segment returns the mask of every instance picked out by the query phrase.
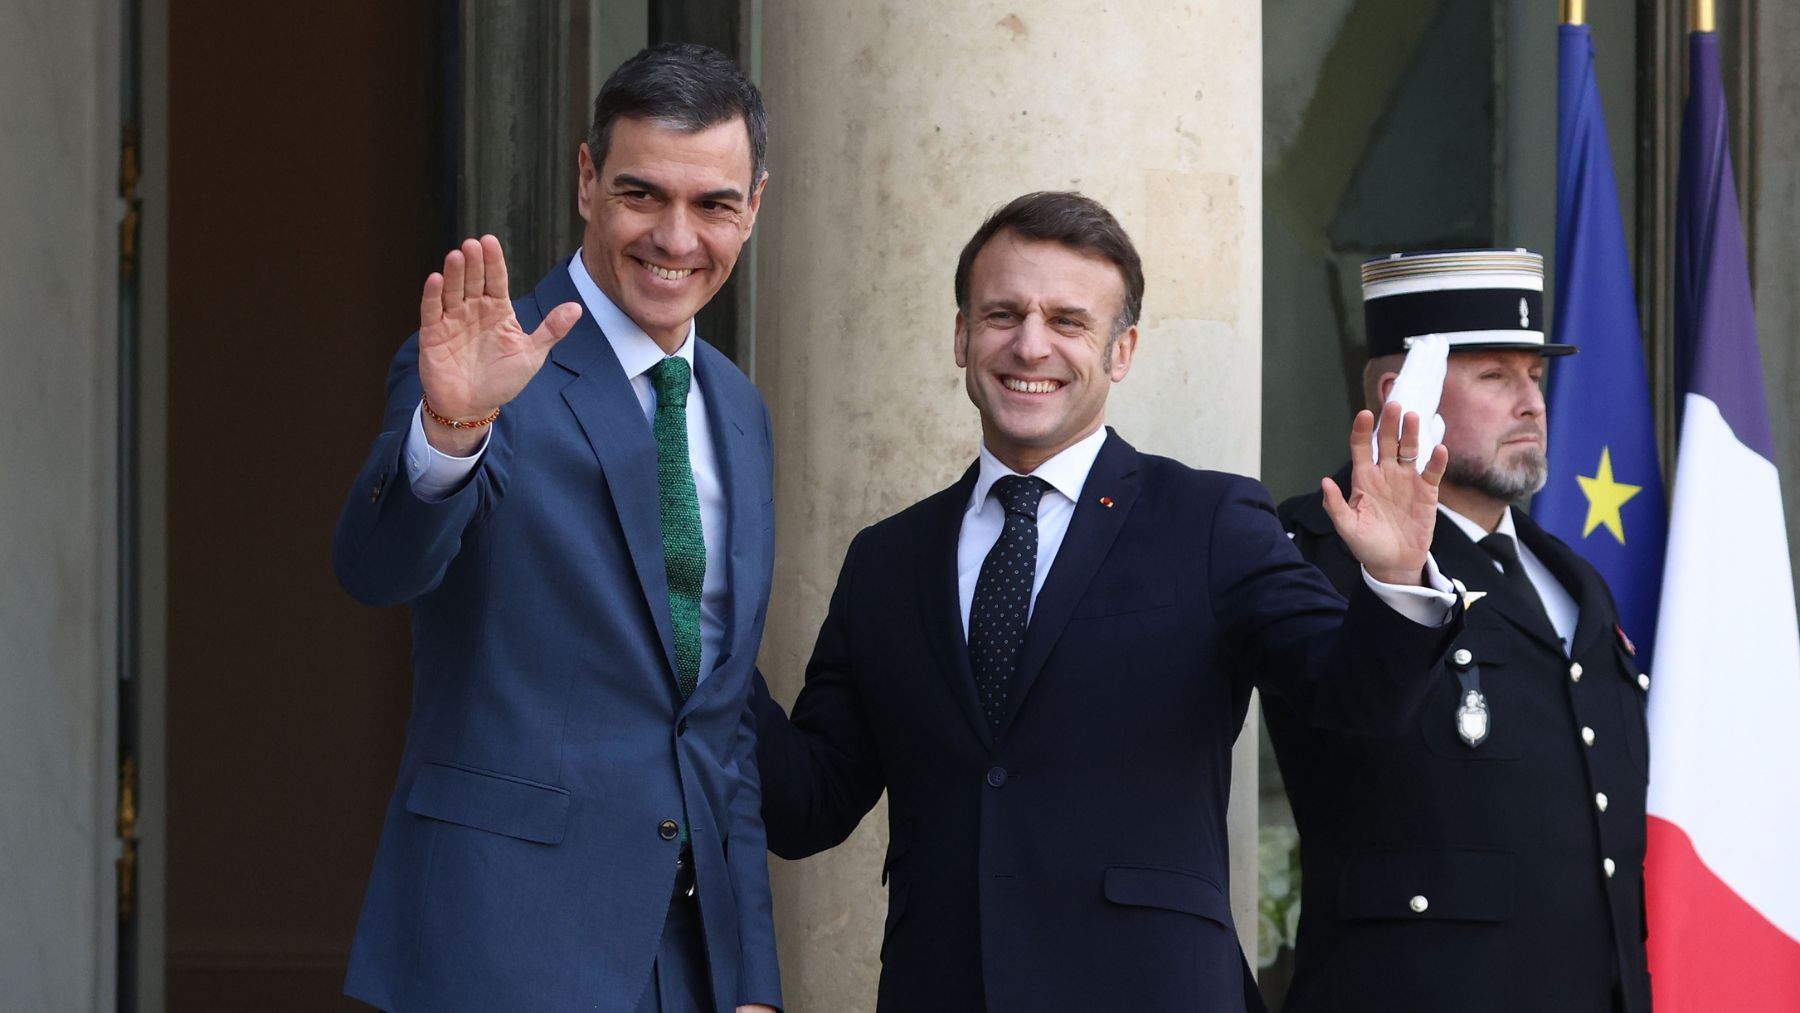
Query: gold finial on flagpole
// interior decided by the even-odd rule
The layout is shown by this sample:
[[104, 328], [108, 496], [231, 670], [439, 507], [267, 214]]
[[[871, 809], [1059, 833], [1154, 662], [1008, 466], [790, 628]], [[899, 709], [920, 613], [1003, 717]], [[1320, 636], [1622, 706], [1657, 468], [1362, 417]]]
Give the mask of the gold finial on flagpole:
[[1568, 25], [1585, 25], [1585, 0], [1562, 0], [1562, 16], [1561, 23]]
[[1690, 31], [1711, 33], [1716, 31], [1715, 5], [1714, 0], [1690, 0]]

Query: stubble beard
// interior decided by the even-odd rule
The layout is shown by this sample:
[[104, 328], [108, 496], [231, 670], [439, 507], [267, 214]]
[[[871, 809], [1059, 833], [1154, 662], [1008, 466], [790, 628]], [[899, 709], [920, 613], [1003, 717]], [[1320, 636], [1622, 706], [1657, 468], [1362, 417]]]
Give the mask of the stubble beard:
[[1520, 504], [1543, 488], [1547, 480], [1547, 460], [1541, 448], [1533, 447], [1520, 454], [1511, 464], [1501, 464], [1496, 457], [1483, 460], [1452, 454], [1444, 478], [1445, 483], [1467, 488], [1508, 504]]

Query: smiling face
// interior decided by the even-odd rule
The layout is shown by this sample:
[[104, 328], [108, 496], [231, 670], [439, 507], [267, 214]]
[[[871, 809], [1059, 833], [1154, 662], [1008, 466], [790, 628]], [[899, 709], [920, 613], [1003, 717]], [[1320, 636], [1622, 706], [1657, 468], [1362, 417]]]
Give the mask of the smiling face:
[[671, 354], [686, 339], [693, 317], [723, 286], [752, 230], [767, 175], [751, 184], [752, 160], [748, 129], [739, 117], [694, 132], [626, 116], [613, 123], [603, 166], [594, 166], [587, 144], [580, 146], [578, 207], [585, 222], [582, 261], [600, 290], [659, 345]]
[[1537, 351], [1461, 351], [1450, 355], [1439, 411], [1445, 422], [1444, 442], [1450, 454], [1442, 496], [1445, 503], [1469, 517], [1475, 514], [1454, 502], [1459, 499], [1473, 500], [1493, 509], [1521, 500], [1541, 489], [1546, 479], [1546, 412], [1541, 387], [1546, 360]]
[[1105, 403], [1111, 384], [1123, 379], [1129, 370], [1138, 334], [1135, 325], [1115, 334], [1126, 289], [1119, 269], [1106, 259], [1076, 251], [1057, 242], [1029, 240], [1003, 230], [978, 251], [970, 270], [967, 314], [959, 311], [956, 318], [955, 359], [964, 370], [966, 391], [980, 413], [985, 444], [1000, 461], [1019, 473], [1029, 473], [1049, 458], [1094, 432], [1103, 423]]

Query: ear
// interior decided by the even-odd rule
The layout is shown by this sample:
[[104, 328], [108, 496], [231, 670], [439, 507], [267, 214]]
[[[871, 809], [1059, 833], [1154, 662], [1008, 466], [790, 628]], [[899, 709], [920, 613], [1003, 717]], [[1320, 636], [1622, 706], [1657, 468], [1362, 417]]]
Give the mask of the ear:
[[765, 169], [760, 177], [752, 187], [748, 202], [748, 214], [745, 221], [744, 234], [747, 239], [753, 229], [758, 214], [763, 193], [769, 179], [769, 172]]
[[592, 221], [594, 197], [598, 182], [598, 168], [592, 161], [588, 145], [584, 142], [579, 145], [577, 203], [580, 216], [584, 221]]
[[1110, 374], [1111, 380], [1116, 383], [1123, 380], [1129, 371], [1138, 339], [1138, 327], [1134, 325], [1128, 328], [1113, 341]]
[[959, 368], [968, 368], [967, 353], [968, 336], [964, 317], [960, 309], [955, 316], [955, 328], [953, 341], [955, 362]]
[[1385, 404], [1398, 377], [1398, 371], [1383, 372], [1378, 381], [1377, 388], [1381, 402]]

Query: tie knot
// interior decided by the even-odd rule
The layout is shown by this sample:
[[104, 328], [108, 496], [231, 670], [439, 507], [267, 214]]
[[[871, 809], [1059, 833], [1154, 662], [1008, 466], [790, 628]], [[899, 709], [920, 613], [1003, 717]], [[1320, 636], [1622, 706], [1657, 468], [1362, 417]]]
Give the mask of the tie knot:
[[691, 370], [686, 360], [678, 356], [669, 356], [660, 360], [649, 372], [657, 397], [658, 408], [685, 408], [690, 384]]
[[1493, 557], [1501, 563], [1506, 573], [1510, 575], [1517, 573], [1520, 565], [1520, 559], [1513, 537], [1499, 533], [1492, 533], [1481, 539], [1479, 545]]
[[993, 491], [1006, 513], [1029, 517], [1035, 522], [1041, 497], [1048, 484], [1041, 479], [1031, 476], [1012, 475], [1001, 478], [993, 485]]

